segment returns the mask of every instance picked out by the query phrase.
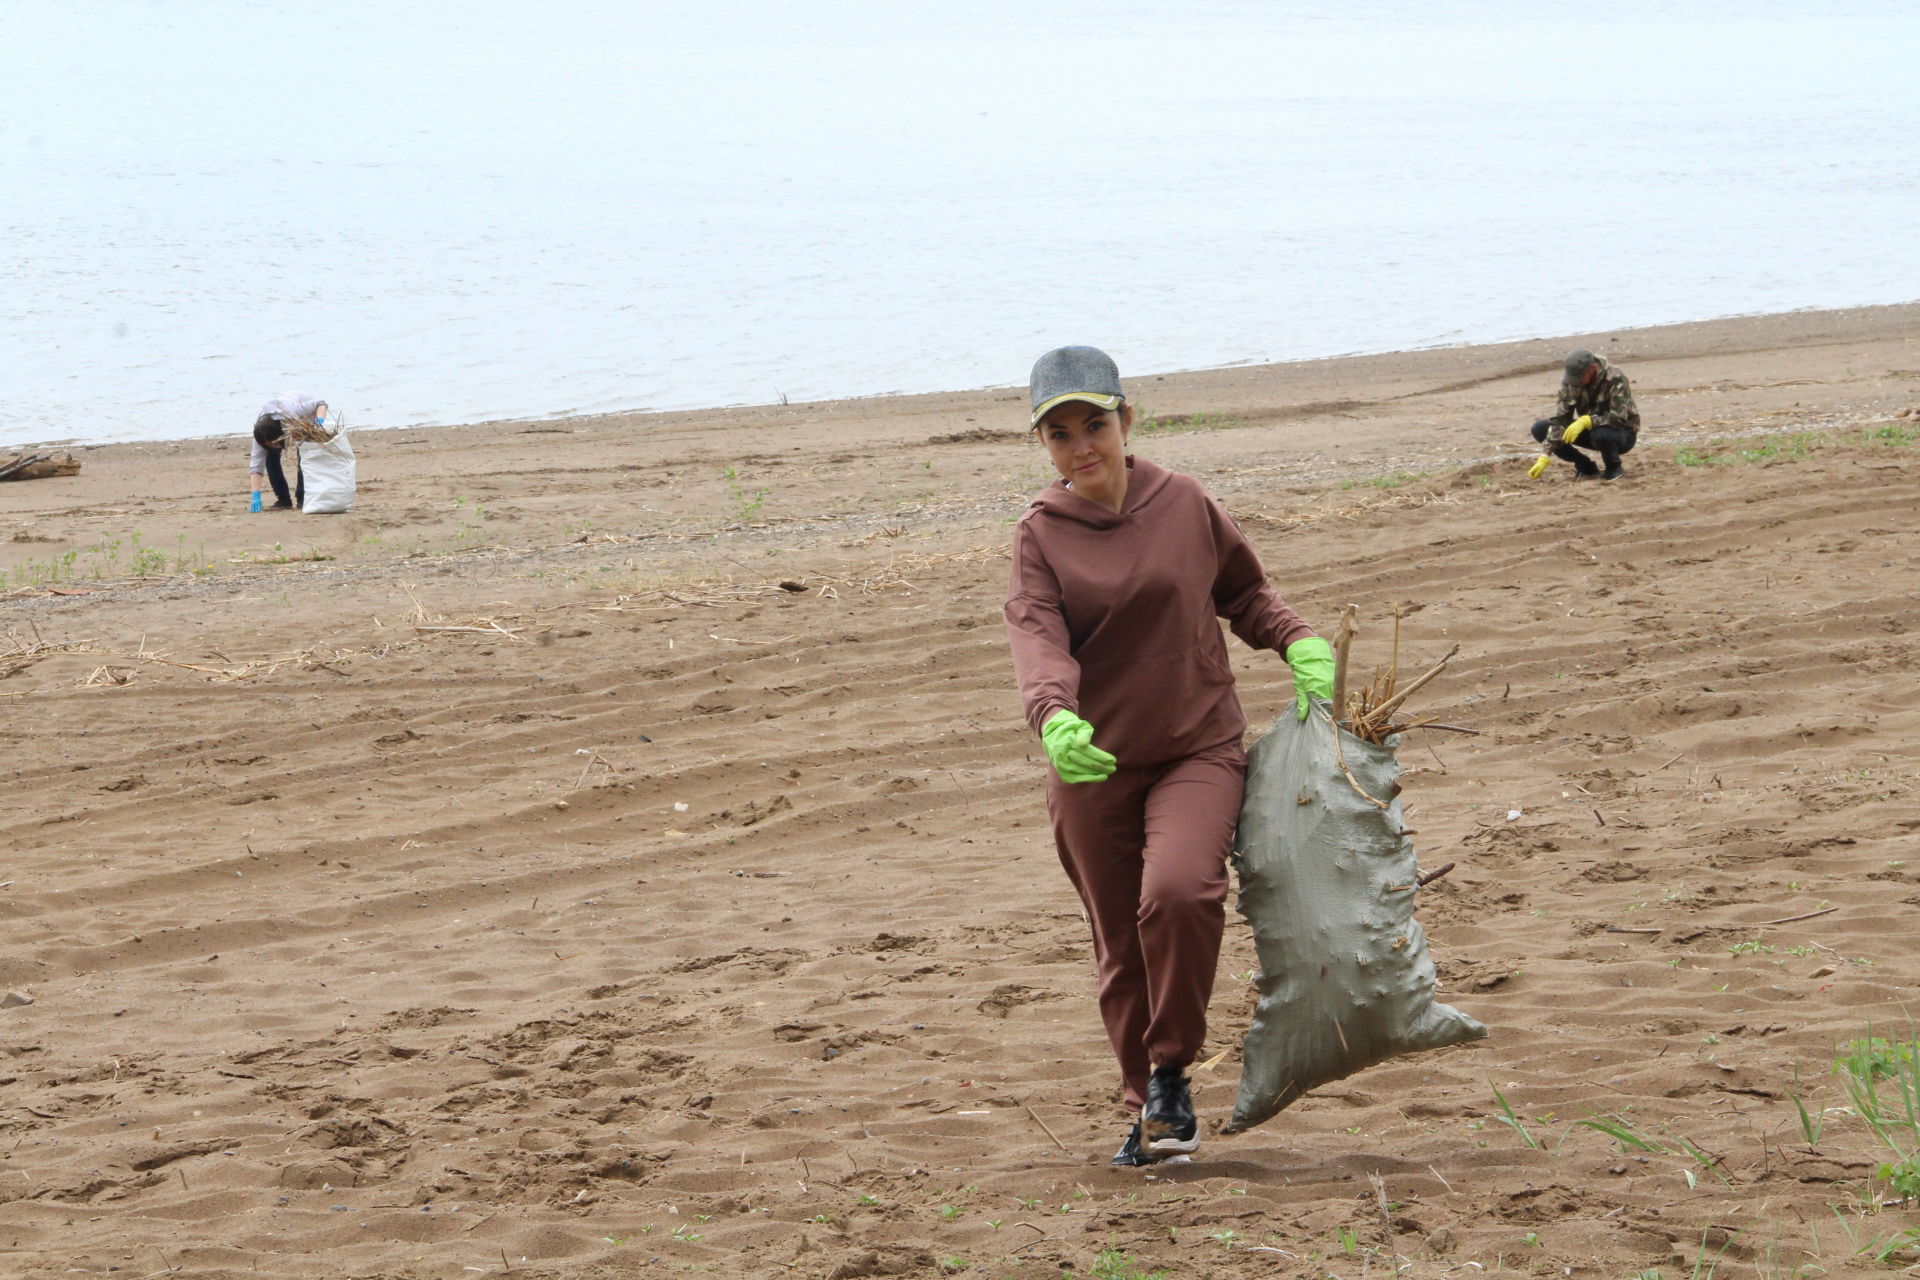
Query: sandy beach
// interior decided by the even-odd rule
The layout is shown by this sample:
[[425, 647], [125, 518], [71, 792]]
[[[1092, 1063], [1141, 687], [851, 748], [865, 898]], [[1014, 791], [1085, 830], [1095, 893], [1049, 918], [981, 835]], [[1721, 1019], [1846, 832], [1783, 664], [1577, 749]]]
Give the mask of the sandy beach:
[[[1404, 601], [1407, 666], [1461, 651], [1418, 708], [1484, 735], [1411, 734], [1399, 749], [1422, 865], [1458, 864], [1419, 896], [1445, 998], [1489, 1025], [1487, 1041], [1390, 1063], [1324, 1089], [1251, 1133], [1207, 1137], [1193, 1165], [1107, 1169], [1123, 1127], [1083, 921], [1048, 837], [1039, 747], [1021, 721], [1000, 620], [1010, 523], [1052, 473], [1025, 433], [1025, 388], [687, 413], [356, 431], [360, 502], [348, 515], [248, 514], [243, 437], [78, 448], [80, 475], [0, 486], [0, 704], [10, 782], [0, 800], [0, 1275], [243, 1277], [990, 1277], [1553, 1276], [1851, 1274], [1920, 1262], [1914, 1215], [1873, 1174], [1891, 1155], [1849, 1107], [1833, 1060], [1869, 1034], [1911, 1041], [1920, 973], [1920, 305], [1785, 315], [1129, 380], [1143, 423], [1133, 451], [1199, 477], [1243, 525], [1286, 599], [1323, 633], [1357, 603], [1361, 668], [1385, 661], [1388, 609]], [[1646, 423], [1620, 483], [1528, 482], [1526, 424], [1549, 409], [1563, 352], [1583, 344], [1630, 375]], [[1209, 1127], [1229, 1112], [1256, 965], [1247, 928], [1231, 913], [1196, 1100]], [[1258, 728], [1292, 702], [1284, 662], [1234, 646], [1242, 700]], [[1646, 1139], [1637, 1146], [1576, 1122], [1597, 1117]]]

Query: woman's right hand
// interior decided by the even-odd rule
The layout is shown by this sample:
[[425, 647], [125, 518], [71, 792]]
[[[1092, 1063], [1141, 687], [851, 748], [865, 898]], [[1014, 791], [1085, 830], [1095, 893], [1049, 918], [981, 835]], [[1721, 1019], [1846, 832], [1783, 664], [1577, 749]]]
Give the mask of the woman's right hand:
[[1074, 713], [1061, 708], [1048, 718], [1041, 731], [1043, 746], [1058, 776], [1067, 783], [1102, 782], [1114, 772], [1117, 762], [1113, 755], [1092, 745], [1093, 726]]

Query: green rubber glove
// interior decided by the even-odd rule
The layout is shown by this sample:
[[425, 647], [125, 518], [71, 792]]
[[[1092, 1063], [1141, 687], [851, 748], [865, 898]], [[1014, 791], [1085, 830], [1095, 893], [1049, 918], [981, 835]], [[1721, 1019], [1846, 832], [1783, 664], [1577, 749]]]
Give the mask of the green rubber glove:
[[1113, 755], [1091, 744], [1094, 727], [1077, 715], [1062, 708], [1055, 712], [1042, 727], [1041, 735], [1044, 749], [1058, 776], [1067, 783], [1102, 782], [1113, 773], [1117, 762]]
[[1581, 415], [1573, 420], [1564, 430], [1561, 438], [1562, 442], [1570, 445], [1574, 443], [1592, 427], [1592, 419], [1590, 415]]
[[1284, 656], [1291, 669], [1297, 696], [1298, 718], [1303, 722], [1311, 711], [1309, 698], [1332, 699], [1336, 662], [1331, 647], [1325, 639], [1311, 635], [1287, 645]]

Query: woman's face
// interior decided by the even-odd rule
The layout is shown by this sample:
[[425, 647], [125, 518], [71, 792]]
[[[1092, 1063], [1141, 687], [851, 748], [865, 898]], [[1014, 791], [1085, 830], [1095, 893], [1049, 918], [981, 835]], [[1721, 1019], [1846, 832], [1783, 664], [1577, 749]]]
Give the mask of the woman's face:
[[1125, 496], [1128, 474], [1125, 461], [1125, 446], [1133, 418], [1132, 406], [1124, 403], [1116, 410], [1105, 410], [1084, 401], [1067, 401], [1051, 409], [1036, 428], [1057, 470], [1078, 495], [1117, 512]]

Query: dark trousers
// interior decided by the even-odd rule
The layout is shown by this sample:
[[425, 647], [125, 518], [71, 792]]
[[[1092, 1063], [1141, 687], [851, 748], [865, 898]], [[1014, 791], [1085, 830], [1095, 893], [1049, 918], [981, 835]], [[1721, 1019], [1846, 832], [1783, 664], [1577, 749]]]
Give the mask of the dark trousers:
[[[282, 449], [269, 448], [264, 451], [267, 478], [278, 502], [304, 506], [304, 475], [296, 472], [296, 488], [290, 493], [282, 461]], [[298, 448], [295, 444], [289, 443], [282, 448]]]
[[[1633, 449], [1638, 433], [1618, 427], [1596, 426], [1583, 433], [1577, 446], [1562, 442], [1549, 445], [1547, 451], [1562, 459], [1573, 463], [1579, 474], [1595, 474], [1600, 469], [1580, 450], [1591, 449], [1598, 453], [1606, 468], [1610, 470], [1618, 465], [1619, 457]], [[1535, 441], [1545, 444], [1550, 426], [1550, 419], [1541, 419], [1532, 424], [1531, 433]]]
[[1121, 1069], [1126, 1104], [1141, 1107], [1153, 1066], [1186, 1066], [1197, 1057], [1205, 1041], [1206, 1019], [1223, 932], [1229, 856], [1244, 792], [1245, 754], [1237, 740], [1191, 757], [1148, 768], [1121, 768], [1100, 784], [1066, 784], [1053, 777], [1047, 796], [1059, 858], [1088, 912], [1097, 967], [1099, 1009]]

